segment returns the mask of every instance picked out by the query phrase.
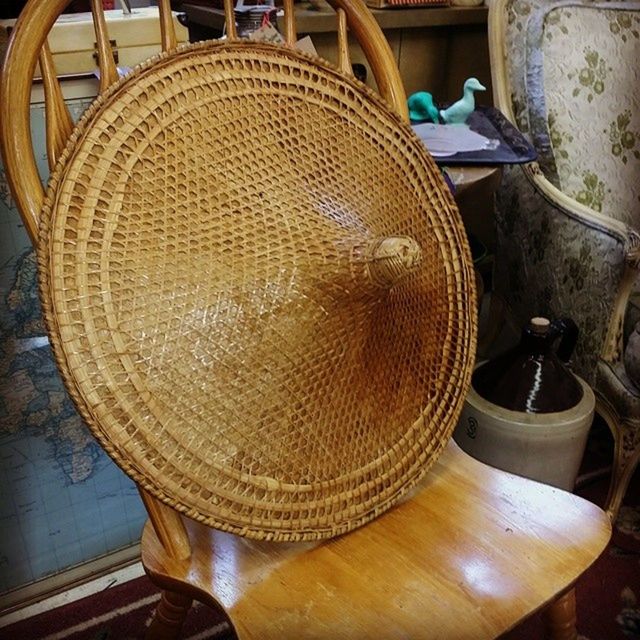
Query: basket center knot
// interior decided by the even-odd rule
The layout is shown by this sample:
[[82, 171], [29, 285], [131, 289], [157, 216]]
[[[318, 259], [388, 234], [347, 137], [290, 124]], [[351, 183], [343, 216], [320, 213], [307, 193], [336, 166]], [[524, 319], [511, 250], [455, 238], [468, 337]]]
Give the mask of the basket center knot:
[[371, 246], [368, 258], [368, 273], [372, 282], [381, 287], [390, 288], [418, 269], [422, 259], [422, 250], [416, 241], [408, 236], [390, 236], [385, 238], [376, 240]]

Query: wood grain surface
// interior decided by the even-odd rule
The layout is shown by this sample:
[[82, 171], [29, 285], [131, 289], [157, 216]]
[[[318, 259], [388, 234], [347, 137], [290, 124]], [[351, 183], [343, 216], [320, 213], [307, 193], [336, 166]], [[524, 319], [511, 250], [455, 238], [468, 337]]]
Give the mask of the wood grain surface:
[[322, 639], [392, 638], [477, 640], [496, 637], [567, 590], [601, 553], [610, 538], [610, 522], [602, 510], [574, 495], [488, 467], [464, 454], [452, 440], [414, 496], [373, 522], [349, 534], [324, 543], [281, 544], [250, 541], [186, 522], [193, 548], [190, 561], [168, 560], [149, 524], [143, 535], [143, 562], [152, 579], [162, 588], [182, 591], [213, 606], [217, 602], [227, 611], [241, 640]]

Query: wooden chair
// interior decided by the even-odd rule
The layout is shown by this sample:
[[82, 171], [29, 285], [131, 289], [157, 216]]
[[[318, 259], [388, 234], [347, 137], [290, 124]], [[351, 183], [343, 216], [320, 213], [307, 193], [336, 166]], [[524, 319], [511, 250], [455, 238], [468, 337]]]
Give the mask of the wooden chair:
[[[38, 248], [44, 311], [59, 367], [77, 407], [104, 448], [138, 484], [150, 517], [142, 538], [142, 564], [164, 594], [147, 637], [176, 638], [193, 597], [226, 612], [238, 638], [495, 638], [544, 606], [553, 639], [576, 638], [574, 584], [604, 549], [610, 536], [610, 522], [599, 508], [570, 494], [482, 465], [459, 450], [450, 438], [469, 380], [475, 352], [475, 303], [469, 254], [455, 206], [432, 161], [408, 129], [404, 91], [388, 45], [368, 10], [358, 0], [337, 0], [338, 69], [281, 47], [234, 42], [233, 19], [228, 20], [230, 43], [197, 45], [175, 52], [167, 0], [160, 2], [164, 54], [118, 85], [99, 1], [93, 1], [103, 92], [74, 134], [44, 39], [68, 0], [30, 0], [13, 34], [2, 75], [2, 138], [5, 167], [26, 226]], [[262, 88], [284, 124], [268, 140], [277, 161], [263, 177], [260, 146], [227, 145], [222, 161], [211, 151], [205, 161], [188, 155], [180, 143], [197, 145], [208, 130], [190, 127], [192, 112], [211, 97], [194, 87], [175, 122], [182, 140], [170, 142], [167, 130], [154, 128], [160, 91], [170, 91], [190, 73], [195, 61], [205, 60], [195, 80], [210, 76], [223, 84], [248, 142], [253, 121], [244, 117], [244, 103]], [[49, 160], [55, 168], [46, 199], [31, 150], [28, 115], [31, 79], [39, 56], [46, 90]], [[315, 394], [313, 429], [334, 444], [318, 458], [296, 462], [309, 440], [287, 440], [310, 392]], [[340, 469], [327, 481], [313, 484], [312, 468], [334, 470], [335, 459], [359, 455], [363, 439], [376, 455], [363, 482], [341, 485]], [[346, 24], [366, 52], [385, 103], [350, 77]], [[297, 468], [296, 486], [259, 470], [267, 463], [251, 447], [269, 455], [282, 448], [278, 464]], [[366, 224], [383, 230], [385, 239], [350, 243], [345, 262], [341, 231]], [[111, 156], [103, 149], [134, 143], [126, 134], [130, 117], [146, 132], [134, 141], [146, 163], [129, 165], [124, 145]], [[239, 338], [243, 341], [261, 337], [242, 357], [260, 356], [250, 366], [222, 367]], [[291, 340], [307, 365], [269, 387], [269, 378], [288, 366]], [[278, 287], [309, 267], [311, 276], [296, 282], [305, 295], [283, 298]], [[202, 324], [226, 332], [214, 365]], [[365, 333], [346, 383], [343, 362], [357, 331]], [[203, 301], [210, 295], [223, 299], [225, 319], [213, 318]], [[299, 113], [310, 107], [327, 110], [329, 123], [304, 120]], [[272, 219], [244, 206], [247, 195], [257, 194], [260, 211], [286, 211]], [[296, 41], [292, 2], [287, 1], [287, 47]], [[252, 75], [215, 66], [222, 57], [233, 66], [240, 56]], [[336, 320], [331, 329], [343, 342], [318, 350], [332, 334], [318, 318]], [[243, 288], [256, 266], [267, 265], [247, 297]], [[317, 293], [327, 304], [313, 317], [306, 301]], [[264, 178], [269, 189], [235, 182], [242, 175]], [[201, 212], [223, 189], [228, 206]], [[225, 449], [229, 462], [213, 452], [209, 429], [219, 425], [214, 445]], [[298, 404], [278, 400], [300, 381]], [[296, 208], [301, 194], [313, 193], [308, 214]], [[347, 128], [336, 115], [335, 105], [351, 107]], [[165, 316], [165, 310], [195, 299], [189, 311]], [[355, 211], [339, 199], [349, 189], [356, 190]], [[212, 121], [222, 140], [236, 125]], [[267, 430], [266, 446], [251, 439], [260, 424]], [[261, 240], [280, 234], [295, 239], [278, 245]], [[353, 419], [372, 407], [366, 430]], [[215, 262], [230, 254], [234, 268], [218, 269]], [[364, 308], [372, 323], [349, 324]], [[134, 199], [125, 219], [118, 217], [127, 197]], [[403, 428], [387, 450], [378, 443]], [[241, 407], [230, 391], [241, 384]], [[229, 253], [231, 239], [247, 253]], [[167, 171], [165, 148], [171, 145], [171, 171]], [[290, 193], [282, 186], [303, 174]], [[281, 503], [263, 506], [274, 491]], [[326, 175], [347, 180], [334, 188]], [[110, 181], [108, 167], [118, 167], [118, 178]], [[361, 199], [375, 212], [356, 210]], [[143, 98], [123, 106], [134, 91]], [[279, 347], [260, 351], [270, 339]], [[224, 285], [211, 293], [212, 280]], [[156, 188], [160, 199], [146, 200]], [[191, 204], [183, 207], [176, 190]]]

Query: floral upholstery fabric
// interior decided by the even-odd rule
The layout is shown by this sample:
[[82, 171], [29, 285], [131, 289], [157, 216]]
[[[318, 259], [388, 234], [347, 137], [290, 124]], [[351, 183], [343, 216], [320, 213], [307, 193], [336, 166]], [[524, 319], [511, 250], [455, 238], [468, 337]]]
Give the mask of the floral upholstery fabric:
[[[510, 0], [507, 4], [507, 24], [505, 39], [508, 82], [515, 122], [538, 150], [538, 163], [543, 176], [570, 197], [601, 214], [628, 224], [631, 230], [640, 230], [640, 1], [608, 2], [585, 0]], [[535, 314], [572, 317], [582, 331], [575, 354], [575, 370], [592, 384], [595, 380], [597, 363], [612, 314], [614, 302], [624, 267], [628, 235], [596, 223], [589, 223], [543, 197], [518, 167], [506, 168], [497, 200], [497, 245], [493, 288], [505, 299], [519, 325]]]
[[[594, 210], [629, 224], [640, 221], [640, 4], [635, 4], [635, 11], [624, 9], [603, 9], [596, 6], [567, 6], [554, 9], [546, 14], [543, 23], [542, 50], [543, 64], [542, 71], [546, 118], [550, 141], [549, 149], [556, 166], [557, 184], [563, 192]], [[567, 43], [579, 43], [571, 47]]]
[[528, 135], [539, 154], [539, 164], [546, 178], [565, 193], [584, 205], [636, 227], [640, 218], [640, 56], [640, 1], [602, 2], [562, 0], [513, 0], [509, 5], [506, 45], [509, 54], [508, 69], [513, 112], [519, 129]]
[[573, 218], [540, 195], [517, 166], [505, 169], [503, 185], [498, 194], [496, 216], [496, 240], [498, 247], [494, 271], [494, 287], [508, 303], [514, 319], [521, 327], [535, 314], [554, 318], [570, 316], [580, 328], [580, 336], [574, 356], [574, 369], [590, 383], [594, 382], [597, 361], [605, 335], [618, 283], [624, 270], [625, 246], [623, 239], [596, 228], [586, 229], [584, 223]]

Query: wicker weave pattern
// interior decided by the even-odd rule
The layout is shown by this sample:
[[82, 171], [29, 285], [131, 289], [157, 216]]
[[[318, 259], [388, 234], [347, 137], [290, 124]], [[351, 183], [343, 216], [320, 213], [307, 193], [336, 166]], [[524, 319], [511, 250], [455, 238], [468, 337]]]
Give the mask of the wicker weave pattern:
[[[389, 507], [425, 473], [451, 435], [469, 379], [475, 344], [474, 299], [464, 230], [435, 166], [411, 132], [375, 95], [330, 67], [288, 49], [245, 43], [197, 45], [143, 67], [99, 101], [79, 126], [50, 184], [43, 216], [40, 255], [44, 307], [58, 363], [74, 399], [99, 441], [130, 476], [164, 501], [209, 525], [256, 538], [288, 540], [325, 538], [361, 525]], [[375, 272], [375, 249], [390, 235], [421, 252], [403, 278], [401, 263]]]

